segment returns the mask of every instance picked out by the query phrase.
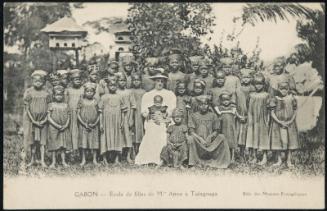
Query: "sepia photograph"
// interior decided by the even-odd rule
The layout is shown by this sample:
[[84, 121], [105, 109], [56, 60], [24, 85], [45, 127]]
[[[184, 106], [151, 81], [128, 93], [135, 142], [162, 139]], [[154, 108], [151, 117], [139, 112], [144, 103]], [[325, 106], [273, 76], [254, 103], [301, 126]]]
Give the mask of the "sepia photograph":
[[3, 209], [71, 209], [158, 208], [311, 209], [325, 209], [325, 3], [246, 2], [242, 3], [202, 2], [68, 2], [4, 2], [3, 8]]

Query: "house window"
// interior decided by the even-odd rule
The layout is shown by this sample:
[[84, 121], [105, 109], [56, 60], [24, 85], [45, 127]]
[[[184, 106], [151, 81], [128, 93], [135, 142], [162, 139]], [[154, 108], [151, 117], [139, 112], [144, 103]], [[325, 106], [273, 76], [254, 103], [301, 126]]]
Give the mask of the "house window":
[[75, 47], [75, 43], [72, 43], [72, 47]]
[[64, 47], [67, 47], [67, 43], [64, 43]]
[[59, 43], [56, 43], [56, 47], [60, 47]]
[[119, 49], [118, 47], [118, 51], [124, 51], [124, 48], [120, 47]]
[[124, 40], [123, 37], [118, 37], [118, 40]]

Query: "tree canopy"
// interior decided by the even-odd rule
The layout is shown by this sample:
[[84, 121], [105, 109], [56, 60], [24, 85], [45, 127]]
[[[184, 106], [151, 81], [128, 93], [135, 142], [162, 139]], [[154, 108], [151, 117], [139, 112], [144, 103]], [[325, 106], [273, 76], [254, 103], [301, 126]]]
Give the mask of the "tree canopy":
[[151, 56], [159, 56], [173, 48], [177, 48], [185, 52], [190, 55], [196, 53], [200, 47], [200, 42], [199, 37], [207, 34], [212, 33], [211, 28], [214, 24], [214, 17], [211, 13], [212, 9], [209, 3], [188, 3], [184, 2], [182, 3], [132, 3], [129, 9], [127, 22], [132, 35], [134, 47], [133, 49], [134, 53], [137, 57], [143, 58]]

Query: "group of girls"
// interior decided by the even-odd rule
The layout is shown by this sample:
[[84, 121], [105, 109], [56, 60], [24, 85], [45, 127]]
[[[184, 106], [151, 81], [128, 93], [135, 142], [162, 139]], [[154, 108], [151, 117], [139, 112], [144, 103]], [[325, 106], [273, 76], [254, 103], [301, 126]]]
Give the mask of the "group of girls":
[[[268, 163], [267, 154], [269, 150], [275, 152], [277, 161], [273, 164], [277, 166], [282, 164], [281, 152], [287, 152], [286, 164], [291, 167], [291, 152], [299, 148], [295, 119], [297, 106], [293, 93], [293, 81], [286, 75], [279, 80], [276, 86], [271, 86], [270, 78], [250, 68], [239, 69], [230, 58], [221, 58], [221, 67], [217, 68], [211, 66], [207, 59], [200, 56], [190, 57], [191, 66], [190, 70], [184, 70], [180, 53], [172, 53], [168, 57], [166, 70], [154, 68], [161, 64], [158, 58], [147, 58], [144, 70], [139, 70], [136, 63], [131, 59], [123, 59], [121, 63], [113, 61], [109, 63], [106, 76], [99, 80], [99, 70], [97, 65], [89, 66], [87, 80], [83, 80], [81, 69], [59, 70], [48, 75], [44, 70], [35, 70], [32, 75], [32, 86], [25, 91], [24, 98], [25, 105], [24, 120], [24, 137], [26, 149], [31, 149], [31, 159], [28, 165], [39, 163], [45, 167], [45, 151], [52, 153], [50, 167], [55, 168], [59, 156], [63, 166], [68, 166], [69, 161], [80, 160], [80, 166], [84, 166], [90, 152], [93, 164], [98, 165], [99, 160], [106, 164], [110, 162], [118, 164], [123, 160], [130, 163], [137, 159], [145, 132], [144, 125], [150, 118], [157, 124], [166, 124], [167, 140], [158, 155], [160, 162], [157, 166], [166, 165], [177, 167], [212, 164], [208, 156], [217, 162], [212, 166], [225, 168], [235, 161], [235, 152], [239, 152], [240, 161], [264, 165]], [[175, 93], [176, 103], [172, 112], [168, 111], [161, 95], [154, 95], [146, 116], [141, 108], [143, 96], [154, 88], [157, 78], [165, 79], [165, 88]], [[274, 67], [275, 75], [282, 75], [283, 66], [279, 60]], [[263, 151], [262, 159], [258, 162], [258, 151]], [[145, 152], [152, 155], [153, 151], [149, 150]], [[157, 139], [154, 134], [153, 141]]]

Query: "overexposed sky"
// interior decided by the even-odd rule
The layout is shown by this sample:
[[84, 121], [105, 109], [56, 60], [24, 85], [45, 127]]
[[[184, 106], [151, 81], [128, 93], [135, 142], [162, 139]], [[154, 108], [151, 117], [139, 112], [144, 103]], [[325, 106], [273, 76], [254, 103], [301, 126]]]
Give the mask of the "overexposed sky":
[[[268, 62], [278, 56], [286, 56], [290, 54], [296, 44], [304, 42], [297, 37], [296, 28], [296, 19], [292, 18], [289, 18], [290, 21], [266, 22], [258, 22], [254, 27], [248, 24], [238, 38], [240, 42], [240, 47], [246, 52], [251, 53], [255, 47], [258, 37], [260, 37], [259, 45], [262, 48], [261, 57], [264, 61]], [[225, 36], [235, 30], [236, 33], [241, 30], [240, 22], [235, 24], [232, 21], [235, 16], [240, 16], [244, 4], [238, 3], [212, 3], [213, 13], [216, 17], [215, 21], [216, 25], [213, 29], [214, 33], [210, 35], [212, 39], [209, 41], [206, 37], [202, 38], [203, 42], [207, 43], [211, 46], [219, 43], [221, 35], [223, 31]], [[128, 3], [85, 3], [85, 9], [78, 9], [73, 11], [73, 16], [80, 25], [88, 21], [97, 20], [103, 17], [127, 17], [128, 10], [129, 6]], [[91, 43], [97, 41], [101, 43], [105, 46], [109, 46], [112, 41], [112, 38], [106, 34], [94, 35], [91, 29], [87, 29], [90, 30], [89, 36], [89, 40]], [[234, 47], [237, 41], [231, 42], [224, 39], [223, 45], [227, 47]], [[320, 7], [319, 3], [309, 3], [311, 4], [302, 3], [305, 5], [318, 10]]]
[[[262, 50], [261, 57], [266, 63], [278, 56], [287, 56], [292, 52], [295, 45], [304, 41], [297, 37], [296, 26], [296, 19], [289, 17], [290, 21], [266, 22], [258, 22], [254, 27], [249, 24], [248, 23], [238, 38], [240, 42], [240, 47], [247, 53], [251, 54], [251, 53], [255, 47], [258, 37], [260, 37], [259, 44]], [[236, 33], [241, 30], [240, 22], [235, 24], [232, 22], [233, 18], [241, 15], [242, 7], [245, 5], [241, 3], [210, 3], [213, 9], [212, 13], [215, 15], [216, 19], [215, 21], [216, 25], [213, 29], [214, 33], [210, 35], [212, 39], [209, 42], [208, 37], [203, 37], [202, 41], [210, 45], [217, 44], [218, 46], [223, 30], [225, 36], [235, 30]], [[72, 14], [77, 23], [81, 25], [88, 21], [98, 20], [104, 17], [121, 17], [126, 18], [128, 13], [128, 8], [131, 6], [127, 3], [84, 3], [85, 7], [82, 9], [73, 9]], [[90, 43], [99, 42], [107, 48], [111, 45], [113, 45], [113, 36], [107, 33], [102, 33], [98, 35], [94, 35], [94, 29], [90, 28], [84, 28], [88, 30], [88, 39]], [[313, 9], [320, 9], [319, 3], [301, 3]], [[234, 47], [238, 41], [231, 42], [224, 39], [223, 45], [227, 47]]]

